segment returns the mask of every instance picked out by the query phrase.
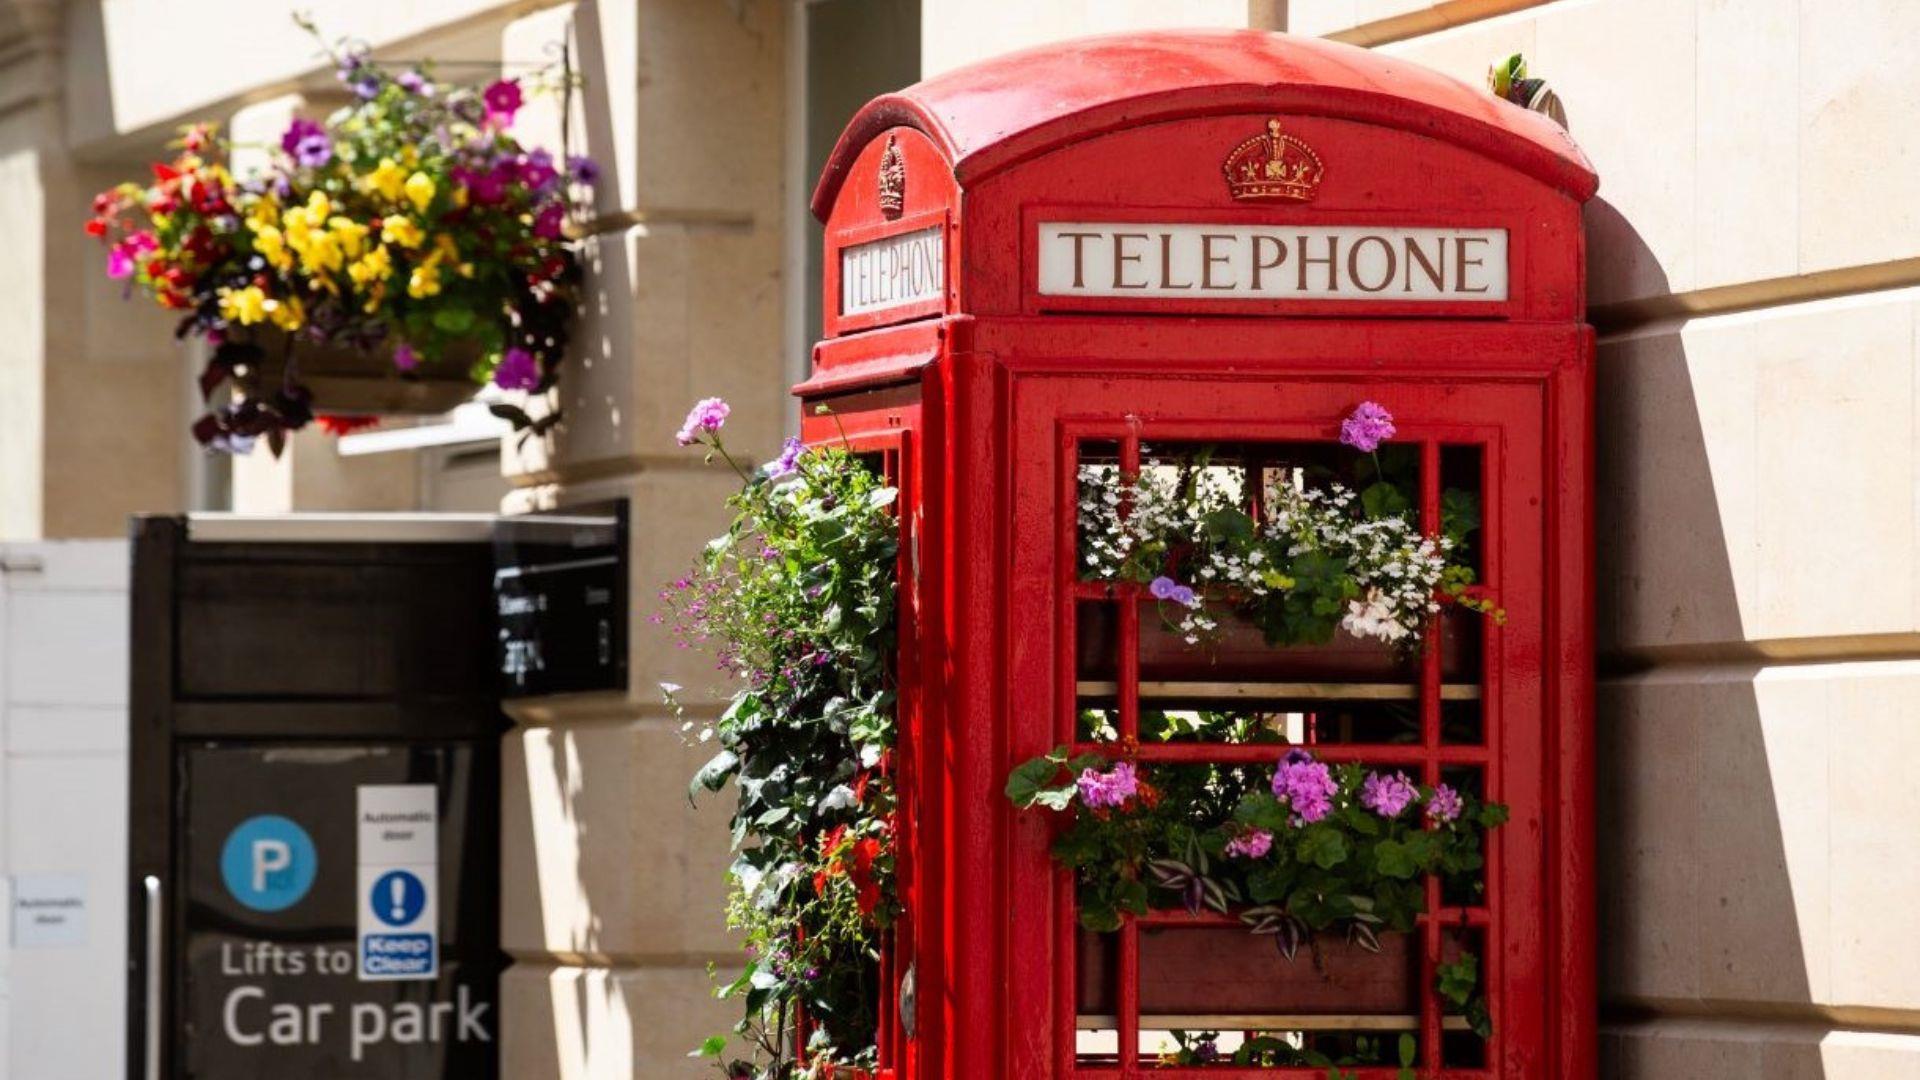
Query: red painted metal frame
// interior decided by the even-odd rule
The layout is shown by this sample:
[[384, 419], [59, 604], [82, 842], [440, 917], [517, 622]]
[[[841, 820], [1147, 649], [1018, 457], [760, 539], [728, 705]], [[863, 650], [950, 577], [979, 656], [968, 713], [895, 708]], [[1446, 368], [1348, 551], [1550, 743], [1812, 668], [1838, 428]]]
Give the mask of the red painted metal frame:
[[[898, 1080], [1065, 1080], [1076, 1075], [1214, 1078], [1239, 1074], [1217, 1068], [1080, 1068], [1074, 1061], [1073, 885], [1047, 858], [1053, 828], [1046, 815], [1013, 812], [1000, 792], [1011, 765], [1074, 736], [1073, 601], [1091, 588], [1071, 580], [1074, 442], [1094, 434], [1137, 449], [1140, 438], [1333, 439], [1339, 416], [1363, 397], [1386, 402], [1427, 459], [1420, 509], [1427, 528], [1437, 520], [1437, 456], [1444, 445], [1480, 446], [1488, 549], [1483, 570], [1510, 614], [1506, 628], [1483, 630], [1482, 746], [1440, 744], [1437, 659], [1422, 670], [1421, 744], [1408, 747], [1323, 746], [1324, 757], [1406, 763], [1431, 781], [1442, 766], [1479, 765], [1515, 818], [1491, 840], [1485, 907], [1441, 910], [1434, 890], [1416, 950], [1429, 973], [1453, 919], [1482, 929], [1498, 1050], [1486, 1069], [1419, 1068], [1421, 1078], [1589, 1080], [1596, 1072], [1591, 715], [1591, 331], [1586, 327], [1580, 206], [1597, 182], [1572, 140], [1544, 119], [1398, 60], [1327, 43], [1248, 33], [1162, 33], [1074, 42], [961, 70], [869, 104], [846, 130], [815, 195], [833, 276], [840, 247], [935, 220], [947, 223], [947, 304], [842, 321], [833, 280], [812, 376], [800, 386], [806, 439], [909, 446], [901, 506], [910, 543], [912, 643], [903, 634], [901, 777], [910, 852], [900, 885], [912, 918], [885, 961], [890, 983], [912, 966], [919, 989], [911, 1040], [890, 1017], [883, 1038]], [[1507, 302], [1322, 306], [1312, 301], [1058, 303], [1034, 295], [1034, 221], [1062, 212], [1091, 219], [1480, 226], [1510, 230]], [[1234, 204], [1219, 175], [1220, 156], [1276, 114], [1327, 161], [1327, 179], [1311, 204]], [[880, 212], [876, 169], [890, 137], [907, 161], [906, 207], [896, 220]], [[1146, 759], [1265, 762], [1271, 748], [1159, 746]], [[1117, 674], [1123, 725], [1138, 724], [1137, 668], [1128, 650]], [[1129, 930], [1119, 960], [1130, 1000], [1139, 958]], [[1428, 994], [1419, 1029], [1433, 1054], [1441, 1015]], [[1119, 605], [1122, 641], [1138, 639], [1137, 608]], [[1385, 1080], [1398, 1070], [1369, 1067], [1354, 1076]], [[1325, 1075], [1261, 1069], [1245, 1076]]]

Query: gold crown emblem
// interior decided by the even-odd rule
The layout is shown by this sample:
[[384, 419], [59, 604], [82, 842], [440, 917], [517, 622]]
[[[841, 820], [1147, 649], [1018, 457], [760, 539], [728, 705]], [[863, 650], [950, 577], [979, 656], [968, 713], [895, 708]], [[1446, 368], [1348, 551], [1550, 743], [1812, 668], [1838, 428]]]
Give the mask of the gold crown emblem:
[[1325, 170], [1317, 154], [1300, 139], [1282, 133], [1280, 119], [1268, 120], [1266, 133], [1244, 140], [1229, 153], [1223, 167], [1231, 195], [1235, 200], [1272, 200], [1307, 201], [1314, 198]]
[[878, 168], [878, 202], [884, 218], [893, 219], [899, 217], [903, 211], [906, 176], [904, 158], [897, 145], [897, 138], [890, 134]]

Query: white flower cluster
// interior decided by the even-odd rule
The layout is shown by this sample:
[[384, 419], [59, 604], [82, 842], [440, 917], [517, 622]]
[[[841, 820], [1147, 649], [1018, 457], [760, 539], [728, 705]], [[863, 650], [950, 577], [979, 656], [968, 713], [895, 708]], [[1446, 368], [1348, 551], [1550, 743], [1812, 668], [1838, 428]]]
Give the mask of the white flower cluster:
[[1194, 601], [1189, 605], [1163, 603], [1170, 625], [1193, 645], [1217, 631], [1219, 622], [1204, 609], [1208, 595], [1258, 600], [1291, 589], [1297, 584], [1289, 572], [1295, 559], [1312, 552], [1346, 560], [1346, 573], [1360, 590], [1341, 622], [1349, 634], [1397, 643], [1417, 635], [1440, 606], [1436, 596], [1452, 545], [1445, 537], [1427, 537], [1403, 514], [1367, 520], [1357, 512], [1358, 496], [1338, 483], [1321, 490], [1286, 481], [1267, 486], [1265, 520], [1257, 524], [1247, 517], [1242, 536], [1221, 529], [1221, 511], [1245, 515], [1237, 471], [1215, 467], [1190, 472], [1148, 463], [1134, 482], [1127, 485], [1116, 465], [1083, 466], [1080, 473], [1080, 553], [1087, 578], [1146, 582], [1161, 575], [1169, 552], [1180, 553], [1193, 575]]

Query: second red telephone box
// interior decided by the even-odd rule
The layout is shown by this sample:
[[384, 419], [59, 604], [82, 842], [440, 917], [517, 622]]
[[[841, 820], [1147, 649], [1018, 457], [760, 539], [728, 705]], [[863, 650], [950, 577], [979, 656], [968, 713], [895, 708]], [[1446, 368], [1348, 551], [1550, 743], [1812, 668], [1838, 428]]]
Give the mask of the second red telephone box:
[[1585, 325], [1581, 207], [1597, 183], [1581, 152], [1553, 122], [1406, 62], [1322, 41], [1226, 32], [1143, 34], [1066, 43], [956, 71], [870, 103], [841, 137], [813, 201], [826, 226], [825, 324], [803, 396], [805, 436], [876, 452], [903, 491], [899, 920], [882, 963], [881, 1071], [898, 1077], [987, 1078], [1313, 1075], [1538, 1078], [1594, 1075], [1589, 502], [1591, 330]]

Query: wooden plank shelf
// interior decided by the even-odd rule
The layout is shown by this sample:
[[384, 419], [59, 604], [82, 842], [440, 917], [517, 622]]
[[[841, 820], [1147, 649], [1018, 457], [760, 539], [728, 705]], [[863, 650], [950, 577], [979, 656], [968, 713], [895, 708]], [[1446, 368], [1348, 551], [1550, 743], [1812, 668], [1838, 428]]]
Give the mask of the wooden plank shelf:
[[[1147, 1014], [1139, 1017], [1138, 1029], [1142, 1031], [1182, 1030], [1259, 1031], [1369, 1032], [1374, 1031], [1418, 1031], [1421, 1018], [1408, 1014], [1326, 1014], [1258, 1015]], [[1117, 1027], [1118, 1018], [1110, 1014], [1082, 1014], [1075, 1017], [1079, 1030], [1111, 1030]], [[1447, 1030], [1471, 1030], [1465, 1016], [1446, 1016], [1442, 1022]]]
[[[1420, 686], [1413, 683], [1211, 681], [1156, 680], [1137, 683], [1140, 700], [1338, 700], [1409, 701], [1418, 700]], [[1083, 680], [1076, 683], [1076, 692], [1081, 697], [1104, 698], [1116, 697], [1119, 691], [1118, 682], [1109, 680]], [[1449, 701], [1479, 700], [1482, 689], [1476, 684], [1448, 683], [1441, 687], [1441, 699]]]

